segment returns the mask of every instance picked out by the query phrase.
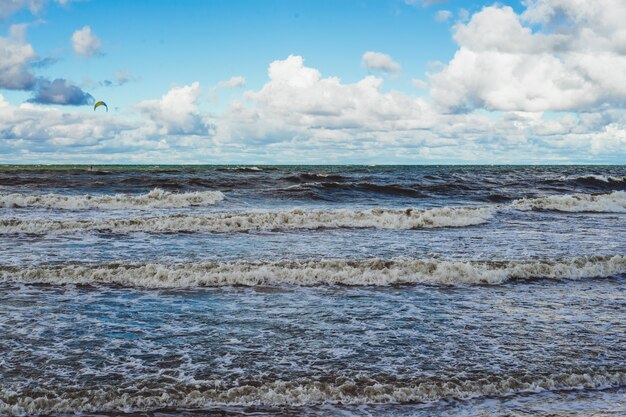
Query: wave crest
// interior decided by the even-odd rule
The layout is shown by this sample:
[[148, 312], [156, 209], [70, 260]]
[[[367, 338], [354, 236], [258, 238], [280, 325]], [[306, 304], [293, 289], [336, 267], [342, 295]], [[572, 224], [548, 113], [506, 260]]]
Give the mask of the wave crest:
[[402, 379], [368, 376], [327, 376], [319, 378], [296, 378], [288, 381], [255, 379], [249, 380], [238, 380], [235, 384], [220, 380], [173, 380], [161, 381], [158, 376], [153, 376], [150, 381], [140, 381], [113, 387], [101, 386], [85, 389], [55, 387], [50, 384], [29, 391], [26, 395], [0, 385], [0, 414], [21, 415], [61, 412], [67, 413], [142, 410], [165, 408], [201, 409], [210, 406], [306, 406], [328, 403], [354, 404], [423, 403], [452, 399], [464, 400], [489, 396], [499, 397], [523, 393], [534, 393], [548, 391], [596, 390], [622, 387], [626, 382], [626, 371], [619, 369], [611, 370], [570, 371], [555, 374], [537, 375], [522, 374], [518, 375], [491, 376], [473, 379], [426, 377], [419, 379]]
[[525, 211], [532, 210], [542, 210], [568, 212], [608, 212], [621, 213], [626, 212], [626, 192], [622, 191], [615, 191], [608, 194], [580, 194], [560, 195], [516, 200], [511, 203], [514, 208]]
[[194, 206], [214, 204], [224, 199], [224, 194], [219, 191], [210, 191], [179, 193], [173, 193], [156, 188], [146, 194], [137, 195], [127, 194], [103, 195], [63, 195], [59, 194], [29, 195], [17, 193], [0, 195], [0, 208], [20, 208], [33, 207], [68, 210], [95, 209], [137, 209], [160, 208], [180, 208]]
[[0, 266], [0, 280], [42, 284], [96, 284], [119, 285], [127, 287], [172, 288], [235, 286], [263, 286], [286, 285], [308, 286], [331, 285], [364, 286], [381, 286], [415, 284], [470, 285], [495, 285], [510, 281], [536, 278], [557, 279], [578, 279], [594, 277], [609, 277], [626, 273], [626, 255], [581, 257], [555, 261], [548, 260], [534, 261], [455, 261], [398, 259], [388, 260], [378, 259], [356, 260], [335, 259], [323, 260], [263, 261], [247, 261], [165, 264], [116, 264], [45, 266], [26, 268]]
[[574, 176], [561, 177], [558, 179], [565, 181], [579, 181], [584, 183], [587, 182], [591, 183], [598, 182], [607, 184], [614, 183], [626, 183], [626, 176], [615, 176], [607, 175], [591, 174], [586, 175]]
[[386, 209], [376, 209], [361, 211], [344, 210], [324, 211], [310, 211], [299, 209], [281, 212], [265, 211], [219, 213], [200, 216], [192, 215], [172, 215], [129, 219], [88, 221], [0, 220], [0, 233], [33, 233], [38, 234], [59, 231], [94, 230], [117, 232], [133, 232], [138, 231], [160, 233], [191, 232], [243, 232], [265, 230], [284, 230], [338, 228], [357, 228], [410, 229], [448, 227], [461, 227], [481, 224], [487, 222], [493, 214], [493, 208], [446, 208], [421, 210], [408, 209], [404, 210]]

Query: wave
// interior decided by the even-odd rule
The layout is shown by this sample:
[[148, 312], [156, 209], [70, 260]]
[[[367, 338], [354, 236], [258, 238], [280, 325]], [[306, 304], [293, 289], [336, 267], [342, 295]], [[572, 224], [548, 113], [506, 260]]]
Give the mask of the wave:
[[357, 183], [348, 183], [346, 184], [334, 182], [324, 182], [318, 185], [325, 189], [351, 190], [361, 192], [371, 192], [380, 194], [399, 195], [403, 196], [422, 197], [426, 196], [421, 192], [413, 188], [396, 184], [381, 184], [365, 182]]
[[167, 408], [202, 409], [211, 406], [308, 406], [329, 403], [353, 404], [426, 403], [452, 399], [463, 400], [485, 397], [500, 397], [520, 394], [556, 391], [597, 390], [623, 387], [626, 383], [626, 370], [612, 370], [575, 370], [552, 374], [535, 375], [527, 374], [488, 376], [473, 379], [429, 377], [406, 379], [366, 375], [305, 377], [283, 380], [256, 379], [229, 381], [167, 378], [157, 375], [112, 386], [103, 385], [83, 388], [75, 387], [57, 387], [49, 383], [25, 392], [0, 385], [0, 415], [27, 415], [34, 414], [117, 411], [145, 411]]
[[194, 206], [214, 204], [224, 199], [224, 194], [219, 191], [210, 191], [179, 193], [173, 193], [157, 188], [146, 194], [135, 195], [129, 194], [101, 195], [67, 195], [57, 194], [29, 195], [17, 193], [0, 195], [0, 208], [20, 208], [33, 207], [68, 210], [95, 209], [136, 209], [159, 208], [180, 208]]
[[419, 284], [462, 285], [496, 285], [511, 281], [527, 280], [535, 278], [572, 280], [586, 278], [610, 277], [626, 273], [626, 256], [594, 256], [560, 260], [516, 261], [447, 261], [439, 260], [383, 259], [349, 260], [343, 259], [272, 261], [245, 261], [167, 264], [113, 264], [44, 266], [24, 268], [9, 266], [0, 266], [0, 281], [42, 284], [95, 284], [118, 285], [127, 287], [165, 288], [217, 287], [222, 286], [269, 286], [284, 285], [307, 286], [334, 285], [359, 286], [381, 286]]
[[[241, 166], [239, 167], [231, 167], [219, 168], [215, 169], [218, 171], [229, 172], [260, 172], [266, 170], [267, 168], [263, 169], [255, 166]], [[272, 171], [272, 168], [268, 169]]]
[[363, 211], [340, 210], [330, 211], [306, 211], [301, 209], [279, 212], [271, 211], [235, 212], [200, 215], [184, 215], [180, 214], [155, 217], [143, 217], [127, 219], [57, 221], [39, 220], [0, 220], [0, 233], [28, 233], [39, 234], [58, 231], [94, 230], [113, 232], [142, 232], [165, 233], [190, 232], [214, 232], [219, 233], [261, 231], [283, 231], [304, 229], [353, 228], [410, 229], [450, 227], [462, 227], [483, 224], [491, 218], [494, 209], [488, 208], [447, 208], [420, 210], [375, 209]]
[[622, 184], [626, 184], [626, 176], [614, 176], [608, 175], [589, 174], [589, 175], [572, 176], [562, 177], [558, 178], [563, 181], [575, 181], [579, 182], [586, 183], [593, 185], [597, 184], [598, 182], [607, 184], [614, 183]]
[[626, 212], [626, 192], [622, 191], [615, 191], [608, 194], [580, 194], [560, 195], [537, 198], [531, 198], [516, 200], [511, 203], [513, 207], [519, 210], [540, 210], [570, 212], [606, 212], [621, 213]]
[[294, 182], [307, 183], [311, 181], [316, 181], [320, 180], [329, 181], [341, 181], [349, 178], [343, 176], [339, 174], [329, 173], [307, 173], [305, 172], [287, 176], [282, 179], [290, 182]]
[[[432, 184], [410, 183], [406, 184], [394, 183], [354, 182], [343, 181], [338, 179], [313, 177], [306, 181], [301, 181], [301, 183], [282, 190], [280, 191], [297, 191], [303, 189], [323, 191], [369, 193], [394, 195], [415, 197], [420, 198], [426, 197], [430, 194], [446, 194], [480, 190], [480, 186], [473, 184], [444, 183], [438, 184]], [[298, 182], [294, 180], [291, 182]]]

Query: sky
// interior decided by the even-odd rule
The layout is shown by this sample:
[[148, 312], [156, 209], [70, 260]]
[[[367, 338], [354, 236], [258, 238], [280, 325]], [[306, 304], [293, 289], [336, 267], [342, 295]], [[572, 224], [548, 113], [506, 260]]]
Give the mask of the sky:
[[[524, 0], [499, 2], [464, 0], [224, 0], [175, 2], [162, 0], [0, 0], [0, 164], [603, 164], [626, 164], [626, 2], [622, 0]], [[108, 110], [92, 107], [99, 99], [107, 102]]]

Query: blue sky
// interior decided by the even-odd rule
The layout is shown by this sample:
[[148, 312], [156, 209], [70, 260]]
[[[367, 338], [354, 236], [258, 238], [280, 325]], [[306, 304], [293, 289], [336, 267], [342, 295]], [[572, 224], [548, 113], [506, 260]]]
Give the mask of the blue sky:
[[[71, 162], [156, 163], [624, 163], [626, 143], [624, 111], [626, 76], [602, 68], [626, 68], [620, 16], [626, 17], [626, 5], [617, 0], [599, 0], [589, 7], [577, 0], [537, 0], [496, 2], [395, 0], [331, 1], [243, 1], [1, 0], [0, 9], [0, 81], [0, 109], [0, 163], [66, 163]], [[105, 100], [111, 109], [108, 114], [93, 113], [92, 100]]]
[[[55, 57], [60, 61], [40, 72], [52, 78], [63, 77], [80, 84], [84, 80], [107, 80], [118, 70], [126, 70], [140, 80], [122, 89], [103, 91], [96, 87], [89, 90], [105, 96], [119, 106], [132, 105], [139, 98], [153, 97], [174, 85], [184, 85], [197, 81], [208, 87], [235, 74], [244, 76], [250, 88], [259, 88], [267, 80], [266, 71], [269, 63], [293, 54], [305, 57], [307, 64], [318, 68], [322, 73], [336, 76], [347, 82], [356, 82], [369, 71], [360, 64], [361, 56], [367, 50], [383, 50], [401, 62], [406, 74], [390, 81], [386, 87], [412, 91], [411, 74], [425, 75], [429, 62], [449, 60], [457, 49], [450, 35], [450, 24], [437, 22], [434, 15], [441, 7], [415, 7], [396, 0], [388, 1], [373, 0], [356, 2], [344, 1], [191, 1], [187, 2], [155, 1], [103, 1], [93, 0], [60, 5], [52, 4], [36, 16], [46, 22], [34, 26], [29, 30], [28, 39], [42, 57]], [[102, 42], [102, 56], [92, 59], [85, 59], [72, 53], [70, 38], [73, 32], [85, 26], [89, 26]], [[33, 14], [26, 8], [12, 18], [11, 22], [33, 22]], [[5, 32], [9, 22], [3, 24]]]

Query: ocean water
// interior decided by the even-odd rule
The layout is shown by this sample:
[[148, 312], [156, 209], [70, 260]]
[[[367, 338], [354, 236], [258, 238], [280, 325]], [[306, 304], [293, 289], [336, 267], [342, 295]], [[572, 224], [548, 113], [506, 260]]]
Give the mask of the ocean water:
[[578, 166], [533, 167], [511, 166], [99, 166], [90, 171], [86, 167], [0, 166], [0, 415], [86, 416], [493, 416], [626, 416], [626, 167]]

